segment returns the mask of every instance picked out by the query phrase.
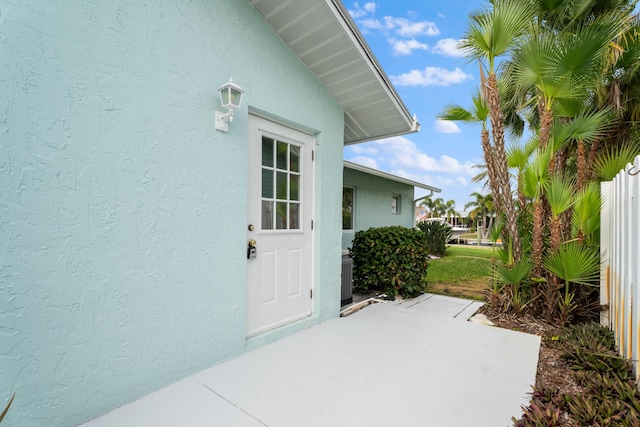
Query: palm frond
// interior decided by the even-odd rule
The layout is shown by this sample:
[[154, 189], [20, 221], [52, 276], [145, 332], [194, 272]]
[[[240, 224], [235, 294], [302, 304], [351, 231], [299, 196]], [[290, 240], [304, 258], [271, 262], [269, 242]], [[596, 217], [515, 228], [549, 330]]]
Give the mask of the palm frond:
[[533, 18], [534, 9], [530, 2], [523, 2], [519, 0], [498, 0], [493, 2], [491, 10], [482, 10], [470, 15], [470, 23], [462, 39], [460, 46], [467, 55], [475, 59], [488, 61], [489, 73], [493, 73], [495, 69], [495, 59], [506, 53], [521, 36]]
[[554, 128], [562, 129], [561, 133], [565, 139], [591, 141], [602, 137], [610, 128], [611, 118], [609, 109], [591, 112], [583, 110], [574, 116], [570, 121], [562, 123], [557, 121], [554, 125]]
[[507, 156], [507, 163], [508, 167], [513, 168], [524, 169], [528, 162], [531, 152], [528, 151], [526, 146], [522, 146], [517, 143], [511, 143], [507, 148], [506, 152]]
[[598, 248], [580, 244], [579, 242], [573, 241], [564, 244], [559, 247], [557, 251], [548, 255], [544, 261], [545, 268], [566, 282], [588, 285], [592, 285], [599, 277], [600, 271], [600, 258]]
[[499, 264], [497, 267], [499, 278], [503, 283], [517, 285], [525, 281], [529, 276], [533, 268], [533, 264], [529, 258], [526, 257], [508, 267], [503, 264]]
[[640, 148], [638, 143], [632, 143], [616, 147], [609, 151], [602, 151], [594, 161], [593, 167], [593, 171], [599, 179], [606, 181], [610, 181], [634, 159], [640, 152]]
[[550, 180], [546, 192], [547, 199], [551, 211], [554, 216], [558, 216], [567, 210], [575, 203], [574, 190], [574, 184], [571, 179], [554, 176]]
[[437, 115], [437, 118], [441, 120], [454, 121], [458, 121], [466, 123], [471, 123], [476, 124], [481, 121], [471, 112], [458, 105], [447, 105], [441, 113]]
[[549, 147], [546, 149], [537, 151], [535, 156], [525, 169], [523, 176], [523, 191], [526, 197], [533, 198], [538, 198], [547, 187], [549, 182], [549, 168], [551, 156], [551, 150]]
[[574, 229], [581, 231], [586, 236], [594, 234], [600, 227], [600, 214], [602, 203], [600, 190], [596, 183], [591, 182], [576, 194], [576, 201], [573, 207], [572, 222]]

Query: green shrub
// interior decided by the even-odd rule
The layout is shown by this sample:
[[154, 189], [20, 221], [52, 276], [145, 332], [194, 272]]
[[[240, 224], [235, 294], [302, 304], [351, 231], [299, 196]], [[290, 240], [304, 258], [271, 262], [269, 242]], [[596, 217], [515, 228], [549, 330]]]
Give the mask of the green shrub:
[[451, 238], [452, 234], [452, 229], [448, 224], [437, 221], [428, 221], [426, 222], [420, 222], [416, 225], [425, 235], [427, 250], [429, 254], [441, 257], [445, 256], [446, 250], [446, 245]]
[[425, 248], [424, 236], [421, 231], [398, 226], [390, 227], [372, 228], [356, 232], [353, 241], [353, 246], [350, 250], [350, 255], [353, 259], [353, 281], [355, 289], [362, 292], [381, 291], [391, 297], [401, 296], [406, 299], [425, 293], [427, 285], [426, 279], [427, 273], [427, 252]]

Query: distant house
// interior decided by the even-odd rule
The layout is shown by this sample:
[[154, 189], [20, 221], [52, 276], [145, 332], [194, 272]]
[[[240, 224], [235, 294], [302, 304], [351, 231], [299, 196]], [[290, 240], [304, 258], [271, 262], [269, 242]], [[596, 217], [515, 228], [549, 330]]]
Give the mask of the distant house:
[[439, 193], [441, 189], [347, 161], [344, 161], [342, 224], [342, 244], [343, 250], [351, 246], [354, 234], [359, 230], [365, 230], [371, 227], [394, 226], [402, 226], [410, 228], [414, 226], [415, 198], [415, 188], [425, 189], [432, 193]]
[[[340, 314], [340, 198], [343, 188], [343, 145], [418, 131], [418, 127], [339, 0], [216, 0], [57, 2], [30, 0], [2, 8], [0, 87], [3, 97], [0, 130], [2, 143], [0, 311], [2, 318], [2, 350], [0, 354], [0, 403], [17, 393], [5, 422], [14, 427], [79, 424], [214, 364]], [[363, 202], [375, 193], [360, 178], [361, 169], [347, 167], [348, 185], [355, 190], [355, 229], [383, 223], [376, 209], [406, 225], [405, 210], [411, 212], [412, 191], [374, 175], [388, 190], [383, 200]], [[217, 90], [231, 78], [245, 93], [230, 123]], [[393, 197], [397, 194], [397, 214], [392, 217]]]

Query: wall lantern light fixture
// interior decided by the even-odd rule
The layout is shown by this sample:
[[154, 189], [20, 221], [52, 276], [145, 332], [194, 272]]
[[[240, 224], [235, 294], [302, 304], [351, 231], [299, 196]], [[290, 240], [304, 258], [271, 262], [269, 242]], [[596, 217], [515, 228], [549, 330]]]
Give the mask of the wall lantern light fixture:
[[220, 96], [222, 107], [227, 109], [227, 114], [219, 111], [215, 111], [215, 129], [220, 131], [227, 132], [229, 123], [233, 121], [233, 116], [236, 109], [240, 108], [244, 92], [240, 86], [234, 83], [230, 77], [228, 82], [224, 84], [218, 89]]

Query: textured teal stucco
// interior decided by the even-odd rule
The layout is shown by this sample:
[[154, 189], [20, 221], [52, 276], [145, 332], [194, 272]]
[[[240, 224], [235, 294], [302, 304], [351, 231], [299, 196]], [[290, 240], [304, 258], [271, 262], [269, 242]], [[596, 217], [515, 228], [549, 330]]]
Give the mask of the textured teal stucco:
[[[340, 296], [340, 206], [341, 200], [343, 110], [245, 0], [192, 0], [133, 2], [127, 0], [93, 1], [0, 0], [0, 261], [0, 406], [15, 389], [17, 396], [5, 421], [10, 426], [65, 426], [80, 423], [195, 372], [288, 333], [338, 315]], [[245, 338], [247, 138], [249, 108], [317, 131], [316, 180], [314, 254], [314, 316], [247, 342]], [[245, 100], [227, 134], [214, 130], [214, 109], [220, 109], [217, 88], [231, 77], [246, 90]]]
[[[355, 231], [365, 230], [371, 227], [396, 226], [412, 227], [414, 211], [413, 205], [414, 195], [414, 187], [410, 185], [345, 167], [344, 172], [344, 186], [355, 188], [354, 195], [354, 231], [343, 231], [342, 240], [342, 249], [350, 248]], [[393, 194], [400, 195], [400, 214], [391, 214], [391, 200]]]

